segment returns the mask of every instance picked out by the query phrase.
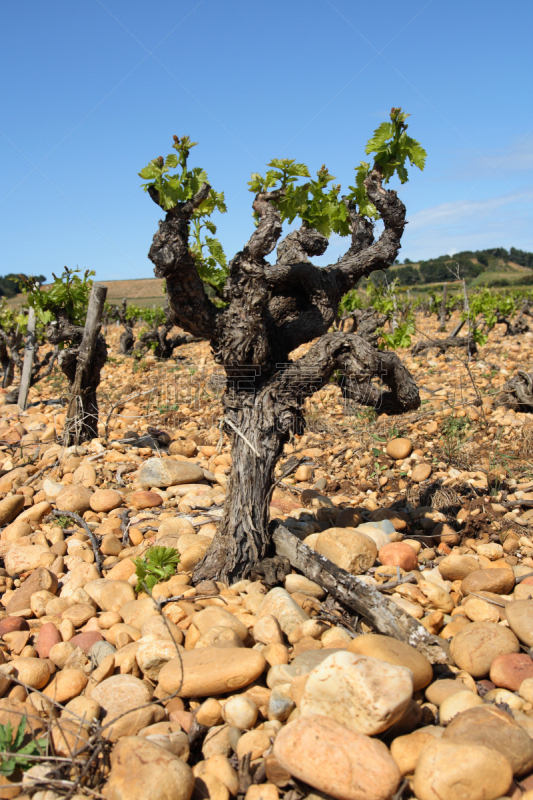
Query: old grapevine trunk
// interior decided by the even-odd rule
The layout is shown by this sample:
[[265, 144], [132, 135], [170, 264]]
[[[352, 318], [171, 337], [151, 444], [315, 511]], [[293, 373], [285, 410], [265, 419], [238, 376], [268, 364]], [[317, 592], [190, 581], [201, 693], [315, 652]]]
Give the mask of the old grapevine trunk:
[[[232, 444], [232, 466], [223, 518], [213, 544], [195, 574], [195, 579], [216, 578], [233, 581], [248, 575], [256, 563], [269, 554], [268, 511], [276, 464], [291, 433], [303, 432], [303, 401], [328, 382], [335, 371], [342, 373], [342, 392], [354, 402], [372, 406], [390, 415], [418, 407], [420, 402], [416, 385], [395, 354], [377, 350], [376, 320], [362, 319], [357, 335], [341, 332], [327, 333], [335, 319], [340, 299], [362, 276], [391, 265], [397, 256], [405, 222], [405, 208], [394, 192], [383, 190], [380, 171], [374, 168], [366, 182], [368, 195], [378, 210], [386, 228], [375, 242], [372, 224], [349, 208], [352, 226], [352, 242], [345, 256], [327, 268], [316, 268], [308, 259], [326, 251], [328, 239], [304, 225], [277, 245], [277, 264], [271, 265], [264, 259], [276, 246], [281, 235], [281, 220], [276, 204], [281, 192], [259, 193], [252, 204], [260, 222], [245, 247], [231, 260], [229, 277], [224, 292], [225, 308], [216, 308], [207, 298], [188, 244], [190, 217], [211, 190], [206, 183], [189, 202], [177, 204], [160, 224], [149, 253], [157, 276], [166, 278], [168, 297], [176, 323], [192, 334], [210, 340], [217, 362], [224, 366], [228, 382], [224, 399], [224, 425]], [[298, 347], [317, 339], [304, 356], [294, 359], [291, 355]], [[152, 188], [149, 195], [158, 204], [158, 192]]]

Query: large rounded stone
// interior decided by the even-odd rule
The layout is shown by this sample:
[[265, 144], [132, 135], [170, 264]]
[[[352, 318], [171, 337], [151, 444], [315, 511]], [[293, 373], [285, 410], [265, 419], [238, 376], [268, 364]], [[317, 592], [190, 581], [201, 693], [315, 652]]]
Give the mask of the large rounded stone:
[[109, 489], [97, 489], [90, 499], [90, 506], [93, 511], [106, 513], [122, 505], [124, 498], [120, 492]]
[[433, 669], [427, 658], [420, 653], [412, 646], [388, 636], [377, 634], [366, 634], [353, 639], [347, 648], [350, 652], [373, 657], [382, 661], [409, 669], [413, 677], [413, 691], [417, 691], [427, 686], [433, 678]]
[[421, 752], [416, 765], [414, 776], [414, 791], [418, 800], [493, 800], [507, 794], [512, 782], [512, 771], [508, 761], [504, 756], [490, 748], [464, 740], [452, 741], [440, 738], [427, 745]]
[[159, 674], [159, 684], [162, 689], [170, 694], [177, 692], [180, 697], [205, 697], [239, 689], [251, 683], [259, 677], [265, 669], [266, 661], [262, 654], [257, 651], [243, 648], [201, 648], [183, 652], [180, 658], [175, 658], [164, 665]]
[[319, 534], [315, 546], [316, 551], [338, 566], [355, 575], [361, 574], [372, 567], [377, 557], [377, 547], [373, 540], [368, 536], [354, 529], [342, 528], [331, 528]]
[[510, 627], [521, 642], [529, 647], [533, 647], [533, 600], [517, 600], [507, 604], [505, 608], [505, 614]]
[[488, 569], [479, 569], [467, 575], [462, 581], [461, 588], [463, 594], [478, 593], [484, 591], [507, 595], [513, 591], [515, 584], [515, 577], [512, 569], [502, 568], [492, 568]]
[[4, 560], [5, 567], [10, 577], [14, 577], [28, 571], [37, 569], [40, 565], [42, 556], [51, 552], [47, 545], [39, 544], [25, 546], [20, 546], [14, 545], [10, 547], [9, 552], [5, 555]]
[[22, 510], [24, 506], [24, 495], [20, 494], [16, 494], [12, 496], [7, 497], [0, 501], [0, 527], [3, 527], [12, 522]]
[[194, 786], [194, 776], [190, 767], [180, 758], [163, 748], [151, 742], [146, 737], [126, 736], [115, 745], [111, 755], [111, 771], [104, 791], [107, 800], [181, 800], [190, 800]]
[[400, 773], [386, 746], [380, 741], [348, 729], [334, 720], [320, 715], [309, 715], [288, 723], [277, 735], [274, 745], [274, 754], [281, 767], [298, 779], [338, 800], [388, 800], [397, 789], [400, 781]]
[[447, 727], [443, 735], [444, 739], [461, 739], [493, 749], [505, 757], [511, 766], [514, 775], [519, 777], [528, 774], [533, 768], [533, 741], [522, 727], [514, 720], [512, 716], [501, 709], [491, 705], [484, 705], [464, 711], [456, 716]]
[[58, 510], [69, 511], [82, 514], [90, 509], [90, 503], [93, 493], [90, 489], [80, 484], [76, 485], [70, 485], [63, 489], [58, 495], [56, 499], [56, 507]]
[[387, 455], [388, 455], [395, 460], [402, 460], [411, 455], [413, 448], [413, 444], [411, 440], [407, 438], [394, 438], [387, 444], [386, 451]]
[[470, 574], [479, 570], [479, 561], [472, 556], [452, 553], [444, 558], [440, 562], [438, 566], [439, 571], [443, 579], [451, 581], [462, 580]]
[[341, 651], [331, 655], [312, 671], [307, 680], [300, 706], [301, 715], [320, 714], [331, 718], [353, 731], [370, 735], [375, 735], [388, 729], [403, 716], [411, 700], [413, 691], [412, 673], [407, 669], [367, 656]]
[[451, 641], [451, 654], [457, 666], [476, 678], [481, 678], [488, 675], [492, 661], [499, 655], [513, 653], [518, 653], [520, 649], [519, 641], [511, 630], [493, 622], [475, 622], [466, 626], [455, 635]]
[[202, 469], [196, 465], [189, 462], [180, 461], [176, 461], [172, 459], [154, 458], [150, 458], [143, 463], [138, 474], [138, 482], [146, 489], [153, 487], [162, 488], [181, 484], [196, 483], [204, 479], [204, 474]]
[[533, 659], [525, 653], [513, 653], [501, 655], [495, 658], [492, 663], [490, 669], [490, 680], [498, 687], [504, 688], [514, 692], [518, 691], [522, 682], [527, 679], [533, 678]]

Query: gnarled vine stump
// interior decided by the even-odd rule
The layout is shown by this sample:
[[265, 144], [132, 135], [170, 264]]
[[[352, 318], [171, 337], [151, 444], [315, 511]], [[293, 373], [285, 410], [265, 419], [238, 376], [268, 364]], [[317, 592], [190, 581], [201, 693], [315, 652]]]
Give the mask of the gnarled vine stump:
[[[205, 182], [193, 198], [172, 208], [160, 224], [149, 252], [157, 277], [165, 278], [170, 306], [177, 324], [192, 335], [210, 340], [217, 362], [225, 368], [228, 383], [223, 400], [225, 429], [232, 441], [232, 463], [226, 504], [217, 535], [203, 562], [196, 568], [195, 579], [217, 578], [231, 582], [247, 576], [255, 564], [269, 554], [268, 513], [275, 466], [291, 433], [301, 433], [304, 426], [302, 410], [304, 400], [330, 381], [335, 370], [343, 373], [342, 392], [350, 400], [392, 415], [419, 407], [420, 401], [417, 386], [395, 353], [377, 350], [374, 325], [362, 325], [356, 334], [328, 331], [336, 319], [340, 298], [364, 276], [391, 265], [397, 256], [405, 223], [405, 207], [394, 192], [383, 189], [381, 172], [374, 167], [364, 185], [386, 226], [376, 242], [372, 222], [350, 210], [352, 233], [350, 247], [344, 256], [327, 268], [317, 268], [308, 259], [325, 253], [328, 243], [326, 237], [305, 225], [290, 234], [277, 245], [277, 261], [273, 266], [264, 258], [275, 249], [283, 229], [276, 202], [282, 196], [279, 191], [259, 193], [252, 204], [260, 222], [246, 245], [230, 262], [229, 275], [223, 294], [226, 306], [218, 309], [207, 297], [189, 246], [189, 222], [194, 211], [211, 192]], [[303, 357], [291, 361], [292, 351], [320, 336]], [[149, 196], [159, 205], [158, 192], [152, 185]]]

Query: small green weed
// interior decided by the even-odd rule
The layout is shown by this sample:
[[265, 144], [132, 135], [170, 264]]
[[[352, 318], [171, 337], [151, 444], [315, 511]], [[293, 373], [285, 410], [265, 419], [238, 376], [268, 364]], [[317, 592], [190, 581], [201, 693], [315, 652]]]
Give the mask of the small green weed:
[[67, 516], [59, 516], [54, 519], [55, 524], [59, 526], [59, 527], [63, 529], [67, 528], [73, 524], [73, 521]]
[[10, 721], [5, 725], [0, 725], [0, 775], [7, 777], [11, 776], [18, 769], [24, 771], [35, 765], [35, 761], [31, 759], [25, 758], [25, 756], [43, 755], [47, 744], [47, 739], [32, 740], [24, 746], [23, 742], [25, 738], [26, 718], [27, 717], [23, 716], [14, 736]]
[[177, 566], [180, 560], [180, 554], [174, 548], [168, 547], [156, 546], [149, 549], [143, 558], [133, 559], [136, 569], [136, 575], [137, 579], [136, 592], [145, 591], [147, 588], [150, 592], [158, 582], [167, 580], [175, 574]]
[[457, 459], [470, 427], [470, 423], [467, 417], [457, 417], [453, 415], [445, 418], [442, 427], [442, 449], [449, 464], [453, 462]]

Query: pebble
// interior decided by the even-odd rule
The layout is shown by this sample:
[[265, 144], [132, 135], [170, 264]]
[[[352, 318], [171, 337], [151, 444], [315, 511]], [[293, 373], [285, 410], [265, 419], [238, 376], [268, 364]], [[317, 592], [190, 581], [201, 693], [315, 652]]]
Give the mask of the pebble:
[[391, 755], [396, 763], [402, 776], [413, 774], [420, 754], [425, 747], [436, 739], [441, 737], [444, 730], [441, 726], [429, 726], [402, 736], [397, 736], [392, 742], [390, 748]]
[[176, 461], [171, 459], [153, 458], [148, 458], [142, 465], [138, 474], [138, 483], [147, 489], [154, 487], [160, 488], [164, 488], [181, 484], [196, 483], [204, 479], [203, 470], [195, 464], [188, 462]]
[[418, 691], [428, 685], [433, 680], [433, 669], [428, 659], [412, 646], [388, 636], [376, 634], [368, 634], [363, 636], [359, 636], [352, 640], [348, 647], [350, 652], [372, 657], [391, 664], [409, 669], [413, 677], [413, 691]]
[[413, 448], [413, 441], [407, 438], [394, 438], [387, 444], [386, 451], [387, 455], [388, 455], [395, 460], [403, 460], [411, 455]]
[[44, 688], [50, 679], [50, 668], [46, 660], [37, 658], [22, 657], [12, 659], [9, 663], [9, 671], [7, 674], [13, 670], [12, 674], [20, 681], [24, 684], [26, 684], [32, 688], [39, 690]]
[[265, 658], [256, 650], [237, 648], [202, 648], [197, 650], [185, 651], [181, 654], [181, 658], [174, 658], [164, 665], [159, 674], [159, 683], [162, 689], [170, 694], [177, 692], [180, 697], [205, 697], [239, 689], [250, 684], [260, 676], [266, 667]]
[[431, 476], [432, 470], [431, 465], [424, 463], [418, 463], [413, 469], [411, 475], [411, 480], [415, 483], [420, 483], [426, 480]]
[[497, 656], [491, 663], [490, 672], [490, 680], [497, 686], [507, 689], [512, 692], [519, 691], [521, 685], [524, 680], [533, 679], [533, 659], [528, 655], [524, 653], [512, 653]]
[[370, 568], [374, 563], [377, 557], [377, 546], [369, 536], [353, 529], [332, 528], [320, 533], [316, 541], [315, 550], [338, 566], [355, 575], [361, 574]]
[[103, 642], [103, 637], [100, 631], [85, 631], [72, 637], [69, 641], [75, 647], [80, 647], [87, 655], [94, 645]]
[[81, 670], [64, 668], [56, 674], [44, 691], [44, 694], [59, 703], [66, 703], [81, 694], [87, 684], [87, 676]]
[[277, 620], [282, 631], [288, 635], [300, 624], [310, 618], [308, 614], [300, 607], [286, 590], [280, 587], [276, 587], [268, 592], [263, 599], [255, 614], [258, 620], [267, 615], [273, 616]]
[[97, 489], [92, 495], [90, 499], [90, 508], [96, 512], [103, 512], [107, 513], [123, 504], [124, 498], [120, 492], [109, 489]]
[[49, 622], [43, 624], [40, 629], [35, 642], [35, 648], [40, 658], [47, 659], [53, 646], [61, 641], [61, 636], [56, 626], [53, 623]]
[[7, 497], [0, 501], [0, 527], [4, 527], [13, 521], [22, 510], [24, 506], [24, 496], [20, 494], [16, 494], [10, 497]]
[[229, 699], [225, 704], [222, 711], [224, 720], [228, 725], [236, 727], [242, 730], [252, 729], [257, 721], [258, 713], [258, 707], [254, 702], [244, 695], [239, 695]]
[[274, 743], [274, 754], [281, 767], [296, 778], [338, 800], [389, 800], [400, 784], [400, 772], [387, 747], [380, 741], [348, 729], [333, 719], [320, 715], [309, 715], [286, 724], [278, 734]]
[[130, 503], [134, 508], [139, 510], [153, 508], [162, 505], [164, 499], [158, 493], [146, 490], [140, 490], [132, 493], [128, 498]]
[[465, 688], [464, 690], [453, 694], [442, 701], [439, 708], [439, 718], [440, 724], [446, 726], [457, 714], [479, 705], [483, 704], [482, 698]]
[[152, 681], [157, 682], [159, 674], [163, 666], [168, 663], [171, 659], [176, 658], [178, 646], [175, 642], [160, 640], [154, 640], [140, 643], [135, 655], [137, 663], [143, 675]]
[[439, 563], [438, 568], [444, 580], [454, 581], [457, 580], [462, 580], [470, 574], [479, 570], [479, 562], [474, 556], [455, 554], [453, 553], [443, 558]]
[[418, 560], [416, 551], [410, 545], [403, 542], [392, 542], [379, 549], [379, 559], [382, 565], [398, 566], [407, 572], [418, 568]]
[[517, 600], [506, 605], [505, 610], [505, 615], [511, 629], [521, 642], [529, 647], [533, 647], [533, 600]]
[[106, 800], [180, 800], [190, 800], [194, 785], [193, 771], [182, 759], [141, 736], [125, 736], [117, 742], [111, 754], [111, 769], [105, 792]]
[[505, 654], [518, 653], [520, 649], [519, 641], [512, 631], [492, 622], [475, 622], [468, 625], [457, 633], [453, 638], [450, 645], [452, 657], [459, 668], [476, 678], [482, 678], [489, 674], [491, 664], [496, 657]]
[[91, 508], [90, 504], [93, 493], [90, 489], [80, 484], [65, 487], [57, 496], [55, 501], [57, 510], [74, 512], [82, 515]]
[[477, 593], [481, 591], [488, 591], [493, 593], [506, 595], [511, 593], [515, 585], [515, 578], [512, 570], [503, 568], [493, 568], [489, 569], [479, 569], [469, 574], [462, 580], [461, 589], [462, 593], [466, 595], [472, 592]]

